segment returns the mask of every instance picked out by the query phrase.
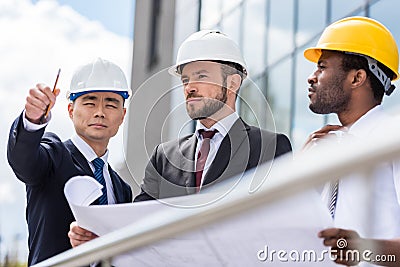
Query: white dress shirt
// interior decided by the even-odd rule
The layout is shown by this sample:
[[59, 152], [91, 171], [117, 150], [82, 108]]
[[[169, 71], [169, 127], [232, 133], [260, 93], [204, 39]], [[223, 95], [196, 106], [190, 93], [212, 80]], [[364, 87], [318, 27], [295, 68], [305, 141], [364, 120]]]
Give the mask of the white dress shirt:
[[202, 181], [201, 179], [200, 189], [202, 186], [204, 178], [207, 173], [210, 166], [213, 161], [224, 138], [227, 134], [233, 125], [239, 117], [237, 113], [234, 112], [221, 120], [215, 123], [211, 128], [207, 128], [198, 121], [196, 128], [196, 132], [195, 133], [198, 141], [196, 146], [195, 157], [195, 167], [197, 163], [197, 156], [203, 140], [203, 137], [197, 132], [201, 129], [206, 130], [204, 131], [219, 130], [213, 137], [210, 141], [210, 149], [205, 165], [202, 175]]
[[[71, 140], [73, 143], [82, 154], [88, 162], [90, 167], [94, 173], [95, 168], [92, 162], [97, 156], [93, 149], [85, 142], [82, 138], [75, 134], [75, 135], [72, 136]], [[116, 203], [115, 198], [113, 187], [110, 175], [108, 168], [108, 154], [109, 152], [108, 149], [104, 155], [100, 157], [105, 163], [103, 167], [103, 175], [106, 183], [108, 204], [114, 204]]]
[[[354, 174], [341, 178], [339, 184], [339, 188], [334, 223], [336, 227], [355, 230], [363, 237], [378, 238], [392, 238], [400, 236], [400, 190], [399, 186], [400, 178], [400, 161], [393, 161], [382, 164], [371, 173], [370, 179], [365, 179], [365, 173]], [[393, 119], [383, 113], [381, 106], [378, 106], [371, 110], [354, 123], [349, 129], [348, 133], [350, 137], [356, 141], [359, 140], [368, 144], [368, 137], [380, 134], [384, 138], [390, 122], [393, 123]], [[325, 194], [323, 197], [325, 201], [329, 201], [329, 195]]]

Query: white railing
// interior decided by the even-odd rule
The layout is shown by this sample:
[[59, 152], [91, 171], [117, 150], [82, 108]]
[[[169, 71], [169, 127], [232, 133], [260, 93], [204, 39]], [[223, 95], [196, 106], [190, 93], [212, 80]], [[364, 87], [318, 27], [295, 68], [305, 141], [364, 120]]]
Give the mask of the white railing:
[[[317, 146], [314, 150], [295, 155], [294, 161], [291, 156], [276, 160], [267, 180], [256, 194], [239, 195], [226, 202], [206, 210], [200, 210], [189, 215], [163, 221], [153, 227], [144, 227], [137, 224], [131, 225], [55, 256], [36, 265], [34, 267], [51, 266], [81, 266], [96, 261], [102, 261], [108, 265], [113, 257], [126, 252], [133, 251], [166, 238], [181, 234], [221, 220], [227, 220], [232, 216], [275, 202], [295, 193], [321, 185], [333, 178], [356, 172], [368, 174], [378, 164], [382, 162], [400, 158], [400, 127], [393, 123], [384, 131], [382, 136], [372, 136], [367, 143], [354, 143], [345, 142], [341, 144]], [[260, 165], [254, 176], [263, 175], [268, 172], [269, 165]], [[147, 229], [141, 232], [137, 229]]]

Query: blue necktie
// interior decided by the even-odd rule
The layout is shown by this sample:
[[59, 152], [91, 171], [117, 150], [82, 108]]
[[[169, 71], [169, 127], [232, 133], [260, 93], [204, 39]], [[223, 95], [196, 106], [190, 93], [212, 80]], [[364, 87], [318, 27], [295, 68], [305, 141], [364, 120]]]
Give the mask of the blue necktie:
[[94, 175], [95, 179], [102, 185], [103, 185], [102, 191], [103, 195], [98, 198], [98, 204], [101, 205], [106, 205], [108, 204], [107, 195], [107, 189], [105, 180], [103, 174], [103, 168], [104, 164], [105, 164], [103, 160], [99, 158], [97, 158], [92, 161], [92, 162], [95, 168]]

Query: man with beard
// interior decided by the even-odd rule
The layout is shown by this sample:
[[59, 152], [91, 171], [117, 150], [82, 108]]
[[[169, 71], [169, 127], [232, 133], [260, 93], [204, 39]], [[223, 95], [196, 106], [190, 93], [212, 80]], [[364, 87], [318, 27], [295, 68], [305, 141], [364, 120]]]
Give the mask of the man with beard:
[[[135, 197], [134, 202], [193, 194], [229, 177], [239, 174], [264, 162], [291, 151], [291, 145], [289, 140], [284, 134], [278, 134], [247, 125], [236, 112], [235, 103], [238, 91], [247, 74], [247, 68], [239, 49], [235, 43], [225, 35], [217, 31], [209, 30], [204, 30], [195, 33], [188, 37], [179, 48], [176, 65], [170, 68], [169, 72], [180, 77], [183, 85], [187, 112], [190, 118], [197, 121], [196, 133], [158, 145], [155, 149], [145, 170], [145, 175], [141, 189], [141, 193]], [[77, 246], [93, 238], [92, 234], [73, 223], [70, 229], [69, 235], [72, 246]]]
[[187, 112], [191, 119], [198, 121], [195, 133], [157, 146], [154, 151], [146, 168], [141, 192], [134, 200], [139, 201], [185, 195], [198, 192], [209, 186], [227, 178], [241, 173], [262, 163], [292, 150], [288, 139], [285, 135], [272, 133], [246, 124], [236, 113], [235, 104], [238, 92], [243, 80], [247, 75], [247, 67], [238, 47], [230, 38], [218, 31], [204, 30], [195, 33], [188, 37], [179, 48], [176, 65], [170, 68], [169, 72], [180, 77], [183, 85]]
[[[308, 77], [310, 102], [309, 107], [314, 113], [321, 114], [336, 113], [341, 125], [328, 125], [310, 135], [306, 143], [306, 147], [313, 143], [318, 143], [319, 138], [324, 138], [335, 132], [341, 131], [348, 138], [368, 142], [369, 138], [374, 135], [385, 133], [389, 122], [393, 123], [393, 119], [383, 113], [381, 105], [384, 94], [389, 96], [396, 87], [390, 83], [398, 78], [398, 62], [399, 58], [397, 44], [389, 30], [373, 19], [362, 17], [350, 17], [335, 22], [326, 28], [316, 46], [305, 50], [304, 55], [308, 60], [317, 63], [317, 69]], [[373, 172], [369, 182], [360, 174], [355, 174], [326, 186], [322, 194], [334, 219], [335, 227], [355, 230], [361, 235], [368, 238], [394, 238], [400, 236], [400, 190], [399, 186], [400, 176], [400, 161], [392, 161], [379, 165]], [[330, 239], [344, 237], [332, 234], [346, 231], [330, 230], [320, 232], [320, 237], [325, 238], [325, 245], [331, 245]], [[351, 264], [345, 259], [336, 259], [339, 264]], [[371, 217], [365, 217], [366, 209], [370, 210]], [[374, 212], [379, 211], [379, 217]]]

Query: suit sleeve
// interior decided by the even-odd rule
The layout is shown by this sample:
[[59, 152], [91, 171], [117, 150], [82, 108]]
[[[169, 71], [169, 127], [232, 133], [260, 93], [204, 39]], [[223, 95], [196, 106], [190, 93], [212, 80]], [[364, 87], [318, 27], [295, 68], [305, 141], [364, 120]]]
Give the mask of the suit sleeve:
[[277, 134], [276, 144], [275, 157], [278, 157], [284, 154], [292, 151], [292, 147], [290, 142], [287, 136], [283, 134]]
[[[279, 134], [267, 131], [262, 131], [263, 135], [262, 139], [257, 142], [252, 142], [258, 144], [258, 149], [262, 148], [261, 149], [261, 153], [258, 164], [262, 163], [266, 161], [269, 161], [284, 154], [292, 151], [291, 144], [287, 136], [283, 134]], [[257, 151], [255, 147], [253, 151]]]
[[[43, 138], [45, 129], [44, 128], [37, 131], [30, 132], [25, 129], [22, 122], [22, 115], [15, 120], [11, 128], [7, 148], [7, 159], [18, 179], [27, 184], [32, 185], [37, 185], [45, 181], [49, 177], [49, 173], [57, 166], [54, 166], [55, 158], [61, 154], [55, 151], [53, 144], [61, 141], [59, 139], [56, 135], [52, 134], [45, 138]], [[58, 162], [62, 162], [60, 158]]]
[[151, 200], [157, 199], [159, 196], [159, 191], [160, 179], [161, 175], [157, 169], [158, 164], [157, 161], [158, 153], [157, 153], [159, 146], [159, 144], [154, 150], [148, 163], [145, 169], [145, 174], [142, 185], [141, 186], [141, 193], [135, 197], [134, 202], [142, 201]]

